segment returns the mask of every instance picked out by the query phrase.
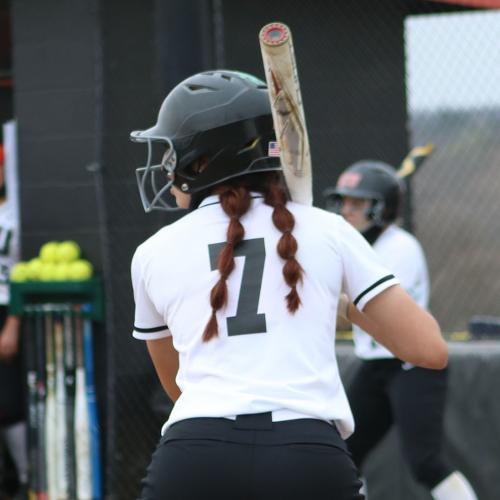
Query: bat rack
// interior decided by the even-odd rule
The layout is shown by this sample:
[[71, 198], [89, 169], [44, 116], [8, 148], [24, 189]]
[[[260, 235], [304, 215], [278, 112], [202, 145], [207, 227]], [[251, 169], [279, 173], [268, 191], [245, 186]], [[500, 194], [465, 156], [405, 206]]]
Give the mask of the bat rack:
[[35, 281], [15, 282], [10, 284], [10, 313], [23, 317], [24, 338], [30, 337], [30, 341], [24, 343], [25, 351], [25, 372], [28, 401], [28, 442], [29, 472], [28, 483], [30, 498], [59, 498], [72, 499], [81, 498], [103, 500], [103, 479], [98, 405], [94, 372], [94, 322], [104, 322], [103, 288], [101, 280], [95, 277], [84, 281]]
[[26, 314], [26, 305], [54, 303], [52, 304], [65, 303], [87, 303], [91, 306], [87, 314], [89, 318], [100, 323], [104, 320], [104, 305], [102, 281], [96, 277], [89, 280], [81, 281], [49, 281], [43, 282], [37, 281], [11, 282], [10, 287], [10, 300], [9, 313], [20, 316]]

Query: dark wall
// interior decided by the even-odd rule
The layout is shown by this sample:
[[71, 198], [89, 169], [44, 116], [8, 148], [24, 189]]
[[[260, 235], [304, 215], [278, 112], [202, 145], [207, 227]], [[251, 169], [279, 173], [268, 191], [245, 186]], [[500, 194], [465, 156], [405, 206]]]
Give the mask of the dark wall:
[[161, 410], [152, 411], [158, 396], [158, 383], [145, 349], [145, 344], [131, 338], [134, 308], [130, 278], [130, 263], [135, 247], [158, 229], [179, 216], [156, 212], [146, 215], [139, 199], [134, 170], [146, 162], [146, 145], [129, 142], [130, 131], [151, 127], [155, 123], [160, 104], [170, 89], [182, 79], [209, 66], [210, 44], [206, 42], [210, 27], [205, 14], [206, 2], [193, 2], [149, 0], [139, 2], [114, 0], [100, 2], [101, 33], [99, 43], [100, 48], [102, 92], [100, 119], [101, 134], [100, 169], [97, 175], [101, 192], [101, 210], [105, 218], [106, 232], [102, 235], [103, 267], [106, 279], [108, 312], [107, 331], [107, 359], [109, 376], [107, 380], [108, 420], [108, 488], [116, 499], [131, 498], [137, 489], [158, 436], [161, 423], [166, 418], [168, 399], [160, 395]]
[[[100, 21], [102, 25], [100, 43], [102, 66], [102, 124], [101, 169], [98, 173], [102, 192], [102, 210], [105, 214], [107, 231], [103, 236], [105, 251], [104, 255], [108, 312], [107, 333], [108, 388], [109, 424], [107, 445], [108, 467], [107, 471], [108, 491], [117, 499], [131, 497], [131, 491], [136, 490], [157, 432], [157, 422], [148, 412], [150, 390], [156, 383], [145, 353], [145, 345], [131, 338], [133, 319], [133, 302], [130, 279], [130, 262], [136, 246], [167, 221], [157, 214], [146, 215], [141, 206], [137, 191], [134, 169], [145, 161], [145, 148], [131, 143], [128, 138], [131, 130], [147, 127], [154, 122], [156, 110], [161, 102], [158, 60], [158, 49], [155, 30], [155, 5], [153, 1], [135, 2], [112, 1], [101, 2]], [[130, 453], [139, 455], [137, 460], [130, 460]]]
[[[6, 121], [12, 119], [13, 115], [13, 92], [11, 84], [12, 82], [12, 69], [10, 19], [10, 4], [5, 0], [0, 0], [0, 125]], [[2, 131], [0, 127], [0, 143], [3, 142]]]
[[19, 0], [12, 4], [13, 26], [13, 52], [15, 87], [15, 113], [19, 121], [20, 198], [23, 235], [23, 258], [34, 257], [41, 244], [48, 239], [71, 238], [81, 242], [83, 250], [100, 270], [101, 262], [99, 243], [99, 215], [96, 209], [96, 195], [93, 179], [86, 166], [95, 160], [96, 146], [98, 139], [96, 128], [96, 104], [94, 39], [98, 25], [96, 12], [87, 1], [63, 2], [55, 0], [45, 1], [42, 9], [38, 2]]

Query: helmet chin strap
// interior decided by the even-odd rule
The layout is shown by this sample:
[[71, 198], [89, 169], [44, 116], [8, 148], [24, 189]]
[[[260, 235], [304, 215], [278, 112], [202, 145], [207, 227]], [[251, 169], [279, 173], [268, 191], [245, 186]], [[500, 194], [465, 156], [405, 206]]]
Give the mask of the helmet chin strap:
[[363, 231], [361, 231], [361, 233], [371, 246], [378, 238], [384, 230], [386, 226], [380, 226], [375, 224], [371, 224], [368, 228]]
[[369, 223], [365, 229], [359, 231], [372, 246], [374, 243], [385, 229], [386, 225], [382, 220], [382, 213], [384, 209], [384, 204], [377, 200], [373, 200], [373, 204], [371, 208], [367, 210], [366, 218], [368, 219]]
[[191, 198], [190, 205], [188, 210], [191, 211], [197, 209], [200, 204], [206, 197], [210, 195], [211, 191], [211, 188], [206, 188], [208, 189], [201, 190], [191, 194]]

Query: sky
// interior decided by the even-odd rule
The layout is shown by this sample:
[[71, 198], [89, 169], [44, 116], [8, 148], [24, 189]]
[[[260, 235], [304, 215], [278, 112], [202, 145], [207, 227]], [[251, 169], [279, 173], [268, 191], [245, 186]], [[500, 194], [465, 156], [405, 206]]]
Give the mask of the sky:
[[466, 109], [481, 107], [500, 107], [500, 14], [500, 10], [411, 16], [407, 19], [405, 25], [405, 43], [407, 66], [407, 85], [410, 110], [434, 110], [439, 108]]

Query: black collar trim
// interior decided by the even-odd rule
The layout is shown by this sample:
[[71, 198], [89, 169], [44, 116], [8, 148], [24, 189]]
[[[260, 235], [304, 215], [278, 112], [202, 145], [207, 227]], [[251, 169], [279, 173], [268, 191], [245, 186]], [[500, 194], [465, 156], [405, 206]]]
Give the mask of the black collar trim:
[[[214, 205], [220, 204], [220, 200], [219, 200], [204, 204], [200, 204], [199, 209], [209, 206]], [[252, 195], [251, 198], [254, 199], [262, 199], [265, 197], [262, 195]]]

